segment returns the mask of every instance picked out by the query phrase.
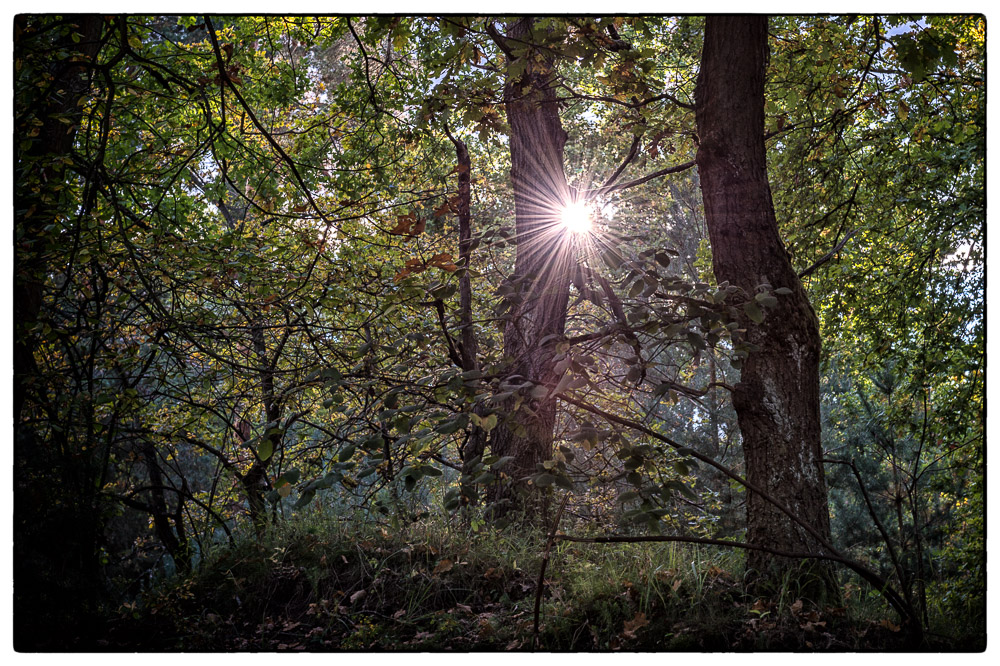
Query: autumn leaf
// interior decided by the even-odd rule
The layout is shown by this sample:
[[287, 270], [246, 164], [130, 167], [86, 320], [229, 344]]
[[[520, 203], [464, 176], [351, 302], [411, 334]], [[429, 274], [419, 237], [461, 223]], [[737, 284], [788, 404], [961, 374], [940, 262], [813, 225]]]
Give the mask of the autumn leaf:
[[453, 272], [458, 269], [457, 265], [453, 263], [453, 258], [451, 254], [447, 253], [439, 253], [430, 258], [427, 262], [428, 265], [437, 267], [449, 272]]
[[901, 631], [901, 627], [888, 619], [884, 619], [878, 624], [892, 632], [897, 632]]
[[449, 571], [453, 568], [454, 564], [452, 560], [448, 559], [442, 559], [437, 565], [434, 569], [432, 573], [437, 574], [444, 573]]
[[453, 212], [449, 201], [444, 202], [444, 203], [434, 210], [434, 215], [437, 219]]
[[635, 639], [636, 637], [636, 631], [649, 625], [646, 615], [642, 612], [638, 612], [631, 621], [624, 621], [623, 634], [624, 638]]
[[403, 216], [398, 216], [396, 224], [388, 233], [395, 235], [410, 235], [410, 231], [412, 226], [415, 221], [415, 214], [411, 212], [410, 214]]

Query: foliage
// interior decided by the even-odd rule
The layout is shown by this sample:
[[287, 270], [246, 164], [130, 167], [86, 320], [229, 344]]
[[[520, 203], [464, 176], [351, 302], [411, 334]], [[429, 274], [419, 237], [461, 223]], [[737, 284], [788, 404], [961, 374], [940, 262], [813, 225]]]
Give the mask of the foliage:
[[[214, 553], [196, 576], [167, 584], [142, 600], [124, 604], [112, 613], [109, 649], [318, 651], [341, 650], [527, 650], [532, 640], [531, 600], [539, 555], [536, 538], [488, 529], [474, 532], [432, 519], [395, 531], [355, 517], [323, 514], [287, 523], [264, 540], [248, 539]], [[632, 544], [617, 548], [590, 548], [564, 543], [555, 549], [543, 600], [539, 645], [545, 650], [818, 650], [897, 649], [903, 645], [899, 627], [887, 621], [854, 581], [845, 585], [846, 606], [815, 608], [789, 594], [772, 601], [748, 595], [741, 584], [738, 558], [684, 544]], [[935, 645], [940, 649], [972, 649], [964, 636], [957, 643]]]
[[[559, 399], [553, 454], [529, 478], [550, 500], [572, 490], [564, 531], [740, 539], [745, 488], [722, 470], [742, 474], [738, 426], [728, 398], [748, 351], [740, 321], [762, 321], [784, 294], [764, 283], [752, 294], [712, 280], [697, 180], [690, 166], [698, 147], [692, 104], [703, 20], [697, 17], [542, 17], [526, 42], [505, 54], [485, 17], [25, 16], [15, 24], [15, 393], [15, 575], [19, 648], [76, 647], [98, 634], [95, 608], [124, 609], [104, 647], [152, 649], [357, 649], [524, 648], [529, 618], [512, 607], [533, 594], [540, 541], [490, 522], [465, 492], [505, 481], [510, 460], [473, 447], [499, 426], [517, 428], [538, 399]], [[836, 542], [916, 596], [930, 626], [966, 641], [944, 617], [982, 618], [984, 562], [984, 38], [982, 17], [782, 17], [774, 19], [767, 106], [772, 189], [782, 229], [821, 322], [825, 348], [824, 445], [830, 458], [855, 462], [877, 507], [868, 511], [848, 466], [828, 464]], [[781, 612], [740, 597], [738, 556], [649, 546], [589, 547], [561, 543], [541, 643], [552, 649], [805, 648], [787, 633], [758, 645], [750, 634], [780, 615], [772, 630], [803, 628], [809, 609]], [[565, 335], [550, 341], [559, 379], [552, 387], [509, 374], [501, 337], [529, 284], [511, 280], [517, 252], [504, 80], [535, 68], [543, 51], [555, 60], [569, 186], [592, 199], [597, 230], [571, 247], [572, 286]], [[869, 643], [854, 628], [819, 648], [892, 647], [887, 628]], [[472, 238], [460, 239], [460, 176], [471, 178]], [[903, 561], [895, 567], [870, 513], [886, 525]], [[466, 329], [478, 344], [472, 369], [460, 357]], [[471, 168], [458, 165], [454, 137], [467, 145]], [[37, 633], [55, 621], [68, 628], [59, 640]]]

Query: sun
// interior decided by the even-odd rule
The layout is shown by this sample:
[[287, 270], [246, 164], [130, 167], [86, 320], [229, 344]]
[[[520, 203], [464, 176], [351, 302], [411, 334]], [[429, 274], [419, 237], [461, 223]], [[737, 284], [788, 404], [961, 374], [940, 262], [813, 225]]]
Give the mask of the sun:
[[590, 209], [584, 201], [578, 201], [567, 205], [563, 208], [560, 214], [560, 220], [563, 227], [573, 234], [584, 234], [590, 232], [593, 222]]

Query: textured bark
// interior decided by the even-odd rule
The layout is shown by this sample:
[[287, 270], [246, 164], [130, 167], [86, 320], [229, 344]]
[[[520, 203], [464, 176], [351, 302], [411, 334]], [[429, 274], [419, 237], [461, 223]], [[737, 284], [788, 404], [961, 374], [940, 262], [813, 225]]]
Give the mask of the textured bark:
[[[752, 298], [761, 283], [793, 290], [791, 295], [781, 296], [760, 325], [744, 320], [748, 341], [755, 346], [743, 365], [741, 380], [732, 394], [742, 436], [748, 479], [773, 495], [814, 526], [823, 535], [829, 538], [829, 516], [820, 441], [819, 384], [820, 339], [817, 319], [779, 236], [767, 174], [764, 135], [764, 81], [767, 59], [767, 17], [735, 17], [713, 16], [707, 19], [701, 67], [696, 90], [696, 114], [700, 144], [697, 159], [716, 279], [736, 285]], [[750, 493], [747, 505], [748, 542], [777, 550], [817, 552], [820, 546], [763, 499]], [[766, 581], [780, 575], [780, 569], [789, 566], [766, 553], [751, 551], [747, 566]]]
[[[551, 60], [536, 52], [519, 53], [530, 40], [532, 18], [514, 21], [501, 48], [508, 48], [509, 67], [524, 57], [529, 60], [522, 74], [508, 77], [505, 87], [505, 107], [510, 130], [511, 180], [514, 192], [517, 251], [515, 270], [511, 280], [520, 294], [511, 308], [504, 332], [504, 356], [508, 363], [508, 374], [551, 387], [555, 382], [552, 359], [558, 336], [563, 335], [569, 294], [571, 256], [564, 232], [557, 226], [560, 207], [567, 202], [569, 193], [563, 168], [563, 149], [566, 139], [559, 116]], [[537, 498], [525, 502], [519, 491], [531, 491], [522, 479], [536, 472], [536, 465], [551, 457], [556, 401], [552, 398], [535, 399], [525, 396], [520, 408], [514, 413], [514, 399], [509, 400], [504, 411], [507, 416], [491, 433], [491, 452], [514, 459], [504, 470], [508, 478], [491, 492], [491, 501], [510, 500], [513, 505], [523, 506], [530, 517]]]
[[[52, 430], [43, 437], [24, 415], [38, 403], [47, 401], [45, 387], [39, 384], [39, 371], [35, 356], [40, 341], [35, 328], [43, 310], [51, 253], [50, 240], [62, 235], [45, 229], [77, 214], [76, 189], [65, 185], [73, 176], [72, 157], [76, 131], [82, 117], [81, 99], [88, 95], [93, 64], [100, 49], [104, 20], [99, 16], [80, 15], [65, 17], [21, 14], [14, 19], [15, 76], [14, 141], [14, 268], [13, 405], [15, 478], [14, 526], [14, 646], [20, 651], [87, 649], [99, 624], [97, 609], [102, 592], [99, 547], [104, 518], [100, 510], [100, 471], [94, 469], [101, 456], [96, 448], [78, 456], [66, 431]], [[92, 422], [92, 411], [79, 414], [85, 423]]]
[[[472, 317], [472, 286], [468, 272], [471, 262], [472, 243], [471, 224], [471, 160], [466, 144], [445, 128], [456, 150], [458, 190], [459, 252], [459, 266], [465, 270], [459, 277], [460, 306], [459, 311], [460, 342], [458, 352], [461, 367], [465, 372], [479, 370], [478, 355], [478, 344], [475, 334]], [[476, 466], [485, 451], [487, 432], [482, 428], [473, 426], [468, 438], [459, 451], [462, 465], [461, 501], [463, 506], [478, 505], [479, 495], [477, 485], [468, 481], [474, 477]], [[478, 402], [473, 411], [481, 416], [487, 411], [485, 405]]]
[[16, 147], [14, 302], [14, 429], [19, 430], [21, 411], [29, 395], [31, 378], [38, 372], [34, 356], [37, 339], [32, 329], [38, 318], [42, 302], [42, 288], [47, 268], [42, 230], [63, 215], [72, 215], [73, 202], [67, 202], [63, 193], [68, 171], [67, 165], [82, 114], [81, 99], [88, 93], [91, 70], [86, 64], [94, 61], [100, 47], [100, 39], [104, 22], [100, 16], [86, 15], [73, 18], [80, 42], [74, 42], [69, 33], [47, 43], [52, 27], [47, 21], [23, 14], [15, 19], [15, 56], [19, 61], [35, 49], [69, 54], [65, 58], [51, 60], [47, 74], [53, 78], [45, 89], [49, 93], [39, 99], [18, 99], [15, 122], [18, 136]]

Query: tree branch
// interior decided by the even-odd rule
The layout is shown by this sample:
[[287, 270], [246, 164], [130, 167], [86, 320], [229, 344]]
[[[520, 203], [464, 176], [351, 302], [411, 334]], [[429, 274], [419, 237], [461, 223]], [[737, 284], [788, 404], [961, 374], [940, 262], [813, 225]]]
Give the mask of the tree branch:
[[682, 164], [660, 170], [638, 179], [609, 187], [603, 187], [586, 191], [588, 197], [599, 196], [641, 185], [649, 181], [669, 174], [678, 173], [688, 170], [696, 165], [696, 161], [690, 161]]
[[847, 233], [843, 239], [830, 251], [810, 266], [797, 275], [800, 279], [805, 277], [816, 271], [820, 267], [829, 260], [846, 245], [849, 240], [859, 231], [856, 229]]

